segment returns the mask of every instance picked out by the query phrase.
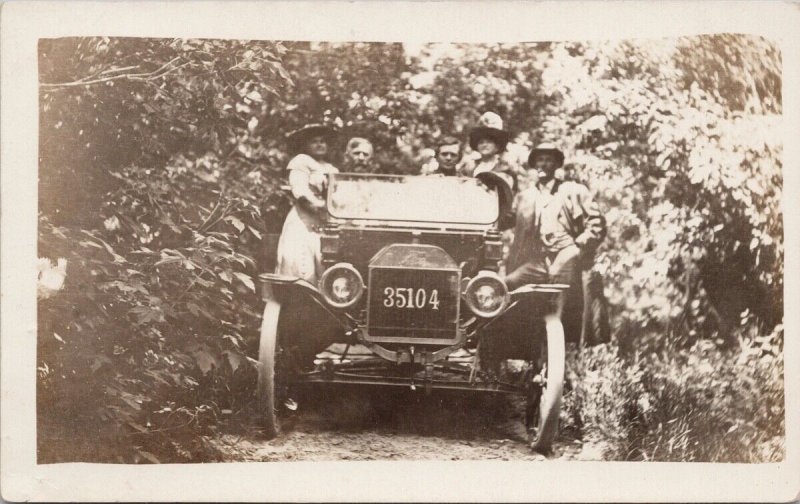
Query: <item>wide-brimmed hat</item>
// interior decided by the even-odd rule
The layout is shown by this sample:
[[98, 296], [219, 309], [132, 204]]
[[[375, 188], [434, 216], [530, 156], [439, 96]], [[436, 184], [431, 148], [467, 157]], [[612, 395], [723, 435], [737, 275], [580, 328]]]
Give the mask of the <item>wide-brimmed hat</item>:
[[330, 145], [336, 139], [338, 132], [332, 127], [317, 123], [304, 126], [287, 134], [286, 138], [290, 153], [294, 155], [302, 151], [307, 141], [312, 137], [323, 136]]
[[543, 143], [532, 149], [528, 157], [528, 166], [532, 168], [535, 162], [535, 158], [539, 155], [544, 154], [551, 154], [555, 156], [558, 166], [562, 166], [564, 162], [565, 157], [563, 153], [555, 144], [549, 143]]
[[504, 150], [510, 139], [510, 133], [503, 129], [503, 120], [499, 115], [493, 112], [486, 112], [480, 118], [477, 126], [471, 129], [469, 135], [469, 144], [472, 149], [476, 151], [478, 142], [482, 139], [488, 138], [495, 142], [501, 151]]

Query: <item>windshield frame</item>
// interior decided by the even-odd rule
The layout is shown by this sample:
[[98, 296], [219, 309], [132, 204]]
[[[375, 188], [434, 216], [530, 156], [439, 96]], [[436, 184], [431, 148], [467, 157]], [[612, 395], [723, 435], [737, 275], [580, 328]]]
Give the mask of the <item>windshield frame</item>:
[[[358, 223], [384, 223], [388, 225], [414, 226], [439, 228], [456, 226], [470, 228], [484, 228], [494, 226], [499, 219], [501, 211], [499, 198], [495, 192], [488, 188], [489, 193], [494, 195], [497, 206], [494, 219], [490, 221], [474, 222], [450, 219], [432, 220], [415, 220], [401, 217], [395, 218], [357, 217], [336, 215], [332, 210], [333, 184], [333, 178], [343, 176], [365, 179], [427, 178], [433, 179], [443, 177], [432, 175], [404, 175], [339, 172], [328, 174], [328, 188], [326, 198], [326, 210], [329, 216], [336, 220]], [[477, 185], [481, 182], [471, 177], [448, 177], [448, 178], [467, 179], [474, 180]]]

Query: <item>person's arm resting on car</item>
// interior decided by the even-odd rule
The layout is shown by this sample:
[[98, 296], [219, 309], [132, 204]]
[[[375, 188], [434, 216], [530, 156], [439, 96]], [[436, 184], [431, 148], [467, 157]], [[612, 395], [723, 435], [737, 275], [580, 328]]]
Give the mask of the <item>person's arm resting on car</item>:
[[293, 197], [302, 204], [308, 205], [312, 208], [321, 208], [325, 206], [325, 201], [315, 195], [310, 185], [310, 179], [311, 171], [307, 163], [313, 162], [313, 159], [305, 155], [299, 155], [292, 159], [287, 167], [289, 174], [288, 179]]

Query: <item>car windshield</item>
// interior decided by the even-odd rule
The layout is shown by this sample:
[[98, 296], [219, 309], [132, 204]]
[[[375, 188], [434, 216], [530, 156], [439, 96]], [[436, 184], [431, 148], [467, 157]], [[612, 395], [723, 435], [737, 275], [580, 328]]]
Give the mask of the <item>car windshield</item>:
[[499, 210], [497, 194], [473, 178], [434, 176], [413, 176], [371, 175], [341, 173], [331, 175], [327, 205], [331, 216], [341, 219], [417, 222], [451, 224], [489, 225], [497, 221]]

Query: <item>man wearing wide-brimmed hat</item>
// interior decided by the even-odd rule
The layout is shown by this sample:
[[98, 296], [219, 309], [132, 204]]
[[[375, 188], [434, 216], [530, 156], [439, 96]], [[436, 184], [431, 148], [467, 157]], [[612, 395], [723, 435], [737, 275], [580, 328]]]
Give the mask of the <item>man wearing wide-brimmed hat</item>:
[[504, 129], [502, 117], [493, 112], [486, 112], [480, 117], [478, 125], [472, 128], [469, 133], [469, 144], [472, 150], [478, 153], [480, 157], [471, 172], [472, 177], [485, 172], [493, 172], [506, 179], [512, 189], [516, 189], [517, 182], [515, 169], [503, 156], [511, 137], [511, 133]]
[[[535, 171], [538, 178], [537, 182], [518, 195], [514, 238], [506, 265], [507, 274], [506, 281], [510, 289], [532, 283], [561, 283], [581, 287], [581, 270], [591, 267], [595, 251], [605, 236], [606, 230], [605, 220], [587, 187], [579, 183], [563, 180], [558, 173], [564, 162], [564, 154], [555, 144], [546, 143], [538, 146], [531, 151], [528, 160], [528, 167]], [[562, 296], [559, 306], [563, 310], [566, 296]]]
[[333, 128], [320, 124], [311, 124], [287, 134], [287, 144], [292, 157], [287, 167], [289, 185], [296, 204], [286, 217], [278, 244], [276, 272], [282, 274], [299, 278], [315, 283], [321, 271], [320, 239], [317, 230], [324, 223], [325, 194], [328, 174], [338, 172], [337, 168], [328, 161], [334, 150], [334, 143], [338, 133]]

